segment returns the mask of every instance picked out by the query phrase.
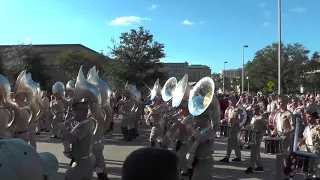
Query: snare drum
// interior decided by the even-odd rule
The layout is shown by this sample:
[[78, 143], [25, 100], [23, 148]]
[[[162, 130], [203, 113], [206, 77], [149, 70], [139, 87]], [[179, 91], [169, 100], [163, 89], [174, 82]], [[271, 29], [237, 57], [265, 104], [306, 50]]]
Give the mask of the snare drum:
[[220, 124], [220, 129], [218, 135], [220, 135], [220, 137], [230, 137], [231, 128], [230, 125], [222, 124]]
[[298, 151], [297, 153], [296, 151], [297, 161], [297, 169], [301, 169], [303, 173], [314, 174], [316, 169], [316, 160], [320, 157], [316, 154], [309, 152]]
[[241, 129], [241, 139], [243, 143], [250, 145], [255, 145], [257, 143], [256, 140], [257, 131], [250, 129]]
[[284, 152], [283, 143], [284, 139], [281, 137], [266, 137], [268, 138], [264, 138], [265, 146], [265, 154], [278, 155], [283, 153]]

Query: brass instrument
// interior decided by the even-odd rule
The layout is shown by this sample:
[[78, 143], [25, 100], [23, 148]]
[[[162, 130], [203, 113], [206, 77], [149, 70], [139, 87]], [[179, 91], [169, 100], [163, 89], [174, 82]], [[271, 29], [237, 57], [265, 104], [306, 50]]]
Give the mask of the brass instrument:
[[[173, 93], [172, 102], [172, 107], [179, 107], [180, 105], [183, 101], [187, 102], [189, 97], [189, 95], [191, 88], [188, 84], [188, 76], [186, 73], [183, 78], [179, 81]], [[193, 117], [190, 113], [189, 115], [180, 122], [183, 124], [189, 124], [189, 121], [191, 121]], [[176, 129], [176, 130], [173, 135], [172, 139], [173, 141], [177, 141], [177, 138], [180, 132], [180, 129]], [[172, 134], [170, 133], [173, 133], [168, 131], [167, 133]]]
[[15, 84], [14, 91], [16, 95], [20, 93], [25, 93], [27, 96], [28, 106], [24, 107], [29, 111], [30, 116], [28, 121], [30, 125], [31, 124], [36, 120], [36, 115], [38, 114], [39, 110], [36, 106], [36, 98], [38, 94], [37, 90], [38, 86], [38, 84], [34, 82], [31, 78], [31, 74], [27, 75], [26, 72], [26, 70], [23, 70], [19, 75], [17, 79]]
[[[61, 82], [56, 82], [52, 87], [52, 93], [55, 100], [60, 99], [66, 100], [65, 99], [65, 87], [63, 83]], [[57, 113], [51, 106], [50, 111], [54, 116], [54, 118], [57, 114]], [[64, 103], [64, 110], [66, 110], [66, 103]]]
[[0, 85], [1, 83], [0, 90], [0, 94], [1, 94], [3, 99], [2, 100], [4, 104], [4, 107], [8, 110], [11, 117], [10, 118], [6, 125], [8, 127], [10, 127], [14, 121], [16, 121], [20, 118], [19, 109], [18, 105], [14, 102], [12, 101], [11, 94], [11, 88], [9, 80], [7, 78], [0, 74]]
[[[67, 82], [65, 91], [67, 96], [68, 94], [69, 96], [69, 94], [74, 92], [75, 88], [75, 82], [72, 80], [71, 80]], [[73, 96], [72, 94], [71, 98]]]
[[84, 99], [89, 99], [90, 103], [90, 108], [91, 114], [87, 117], [89, 118], [93, 120], [94, 120], [95, 126], [93, 127], [94, 129], [94, 133], [96, 133], [97, 129], [97, 121], [94, 117], [97, 112], [97, 110], [101, 104], [102, 100], [101, 99], [101, 94], [98, 88], [92, 84], [87, 81], [84, 75], [82, 70], [82, 66], [81, 66], [78, 74], [75, 86], [75, 90], [73, 98], [73, 105], [80, 102]]
[[[129, 84], [128, 85], [128, 81], [126, 85], [125, 84], [124, 94], [126, 98], [126, 100], [122, 100], [122, 103], [124, 103], [128, 101], [130, 101], [132, 100], [134, 104], [131, 110], [132, 113], [137, 112], [138, 109], [141, 102], [141, 92], [136, 89], [135, 85]], [[128, 97], [128, 100], [127, 99]]]
[[44, 107], [42, 99], [43, 93], [40, 88], [40, 84], [33, 81], [31, 75], [31, 73], [28, 73], [27, 75], [30, 80], [30, 82], [32, 86], [35, 90], [34, 94], [35, 100], [33, 103], [34, 104], [30, 104], [31, 110], [33, 110], [35, 115], [34, 118], [35, 118], [34, 121], [38, 121], [42, 116]]
[[157, 79], [154, 85], [152, 91], [151, 89], [151, 93], [150, 100], [154, 100], [156, 96], [157, 97], [160, 99], [162, 98], [160, 98], [161, 94], [161, 91], [162, 89], [159, 82], [159, 79]]
[[164, 86], [161, 92], [162, 99], [166, 102], [170, 101], [171, 100], [173, 96], [173, 92], [175, 91], [177, 84], [177, 79], [174, 77], [172, 77], [168, 79], [164, 85]]
[[[204, 77], [198, 82], [196, 84], [190, 92], [188, 103], [188, 108], [191, 115], [196, 116], [208, 116], [212, 121], [207, 127], [203, 129], [199, 129], [201, 134], [214, 133], [214, 129], [217, 129], [220, 119], [215, 116], [215, 115], [220, 109], [219, 101], [218, 100], [214, 93], [215, 86], [212, 78], [208, 77]], [[200, 142], [192, 136], [188, 138], [187, 143], [189, 147], [189, 151], [187, 154], [187, 164], [189, 168], [190, 168], [194, 160], [195, 153], [197, 148]], [[187, 125], [190, 123], [195, 123], [191, 117], [190, 119], [181, 123]]]
[[[105, 108], [107, 108], [111, 105], [107, 104], [109, 86], [101, 79], [99, 77], [95, 66], [93, 66], [89, 71], [87, 77], [87, 81], [97, 87], [100, 92], [101, 96], [101, 104], [97, 104], [96, 115], [95, 113], [95, 118], [97, 121], [97, 125], [96, 130], [95, 132], [98, 137], [100, 137], [104, 134], [106, 130], [103, 128], [105, 128], [104, 124], [106, 115]], [[109, 121], [111, 120], [109, 119], [108, 119]]]
[[191, 88], [189, 84], [188, 83], [188, 76], [186, 73], [183, 78], [179, 81], [176, 87], [174, 93], [173, 91], [172, 104], [173, 107], [177, 107], [184, 101], [188, 101], [189, 95]]

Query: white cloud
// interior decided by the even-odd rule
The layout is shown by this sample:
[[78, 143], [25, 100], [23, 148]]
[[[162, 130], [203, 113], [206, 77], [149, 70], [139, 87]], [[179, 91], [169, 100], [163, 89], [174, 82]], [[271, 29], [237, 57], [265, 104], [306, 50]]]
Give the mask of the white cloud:
[[154, 4], [148, 8], [151, 10], [154, 10], [158, 8], [158, 6]]
[[30, 41], [31, 39], [31, 37], [26, 37], [25, 39], [26, 41]]
[[184, 25], [191, 25], [189, 26], [194, 25], [195, 25], [195, 23], [191, 21], [187, 20], [185, 20], [181, 23]]
[[307, 11], [307, 9], [302, 7], [298, 7], [296, 8], [292, 8], [290, 11], [297, 13], [302, 13]]
[[120, 17], [115, 19], [110, 22], [109, 21], [109, 25], [114, 26], [125, 26], [134, 24], [138, 24], [142, 22], [143, 21], [151, 21], [151, 18], [145, 18], [134, 16], [122, 16], [124, 17]]
[[263, 8], [267, 5], [265, 4], [267, 3], [263, 2], [261, 4], [260, 2], [260, 7]]
[[268, 22], [264, 22], [262, 26], [265, 27], [267, 27], [271, 24]]

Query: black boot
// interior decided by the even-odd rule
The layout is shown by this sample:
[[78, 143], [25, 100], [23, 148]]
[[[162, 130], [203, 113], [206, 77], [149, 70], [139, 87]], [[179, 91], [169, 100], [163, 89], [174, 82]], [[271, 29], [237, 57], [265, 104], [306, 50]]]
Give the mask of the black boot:
[[97, 173], [98, 179], [99, 180], [109, 180], [108, 176], [104, 173], [103, 172], [101, 173]]
[[110, 124], [109, 131], [113, 130], [114, 123], [113, 120]]
[[127, 131], [126, 130], [127, 134], [127, 138], [124, 140], [128, 141], [132, 141], [133, 138], [132, 133], [132, 129], [128, 129], [130, 130], [126, 129]]
[[121, 130], [124, 137], [123, 139], [126, 139], [128, 134], [127, 133], [126, 127], [121, 127]]
[[151, 141], [150, 143], [150, 147], [155, 147], [156, 146], [156, 142], [155, 141]]

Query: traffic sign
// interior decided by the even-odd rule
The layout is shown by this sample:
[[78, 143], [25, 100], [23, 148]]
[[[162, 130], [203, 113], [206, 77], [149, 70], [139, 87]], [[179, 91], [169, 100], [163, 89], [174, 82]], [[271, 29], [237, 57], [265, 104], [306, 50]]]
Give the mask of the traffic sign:
[[269, 80], [267, 84], [268, 92], [272, 92], [273, 90], [274, 85], [275, 85], [273, 81], [270, 80], [270, 82]]

